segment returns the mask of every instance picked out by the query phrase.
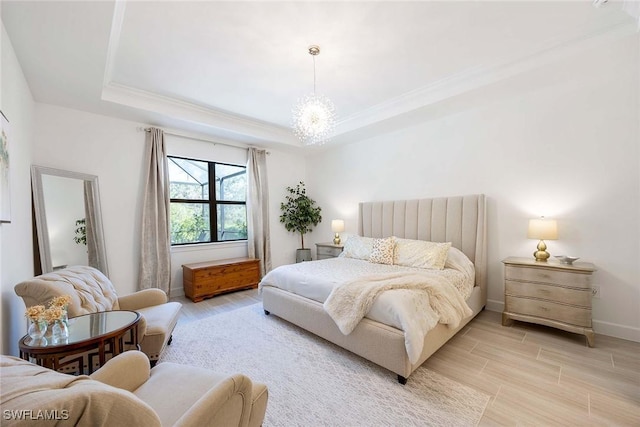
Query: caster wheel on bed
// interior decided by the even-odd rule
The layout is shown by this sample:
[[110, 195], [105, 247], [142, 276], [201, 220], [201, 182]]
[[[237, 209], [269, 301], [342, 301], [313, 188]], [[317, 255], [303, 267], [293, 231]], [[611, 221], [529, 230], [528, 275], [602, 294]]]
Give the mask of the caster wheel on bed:
[[266, 315], [270, 315], [270, 311], [266, 310], [264, 310], [264, 314]]
[[407, 378], [404, 377], [400, 375], [398, 375], [398, 382], [402, 385], [406, 385], [407, 381]]

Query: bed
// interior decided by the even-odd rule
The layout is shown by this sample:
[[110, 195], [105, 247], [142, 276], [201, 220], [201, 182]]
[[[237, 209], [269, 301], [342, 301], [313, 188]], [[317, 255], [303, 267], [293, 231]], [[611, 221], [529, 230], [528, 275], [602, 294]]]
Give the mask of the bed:
[[[365, 237], [380, 238], [394, 236], [398, 238], [437, 242], [449, 242], [471, 261], [475, 270], [475, 281], [466, 300], [471, 314], [465, 317], [455, 328], [440, 323], [425, 335], [419, 353], [409, 357], [405, 333], [398, 325], [392, 326], [386, 322], [371, 319], [367, 314], [348, 335], [342, 333], [332, 318], [325, 310], [322, 302], [323, 296], [303, 295], [292, 290], [292, 284], [277, 284], [265, 282], [269, 275], [265, 276], [260, 286], [265, 313], [278, 316], [397, 374], [399, 383], [405, 384], [410, 374], [460, 330], [483, 309], [486, 303], [486, 235], [485, 196], [475, 195], [427, 199], [359, 203], [358, 234]], [[343, 260], [312, 261], [307, 268], [330, 268]]]

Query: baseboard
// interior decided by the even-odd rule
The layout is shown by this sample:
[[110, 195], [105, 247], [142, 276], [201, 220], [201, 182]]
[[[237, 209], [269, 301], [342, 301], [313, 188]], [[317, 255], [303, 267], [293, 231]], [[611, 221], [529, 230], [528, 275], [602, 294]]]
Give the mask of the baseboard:
[[504, 311], [504, 303], [503, 301], [493, 300], [488, 299], [486, 304], [485, 309], [489, 311], [500, 312]]
[[[593, 328], [596, 333], [617, 338], [619, 338], [636, 342], [640, 342], [640, 328], [633, 327], [597, 320], [592, 320]], [[500, 312], [504, 311], [504, 302], [496, 300], [487, 300], [485, 309], [489, 311]]]
[[623, 339], [636, 342], [640, 342], [640, 328], [633, 327], [602, 321], [596, 320], [592, 320], [594, 331], [598, 334], [600, 334]]

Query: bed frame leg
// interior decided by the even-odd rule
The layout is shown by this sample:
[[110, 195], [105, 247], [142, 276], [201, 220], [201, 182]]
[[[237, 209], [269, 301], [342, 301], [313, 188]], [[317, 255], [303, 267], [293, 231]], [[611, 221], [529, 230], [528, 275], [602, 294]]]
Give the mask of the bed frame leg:
[[402, 376], [398, 374], [397, 378], [399, 383], [402, 385], [405, 385], [407, 382], [407, 378]]
[[264, 310], [264, 314], [266, 315], [270, 315], [270, 311], [266, 310]]

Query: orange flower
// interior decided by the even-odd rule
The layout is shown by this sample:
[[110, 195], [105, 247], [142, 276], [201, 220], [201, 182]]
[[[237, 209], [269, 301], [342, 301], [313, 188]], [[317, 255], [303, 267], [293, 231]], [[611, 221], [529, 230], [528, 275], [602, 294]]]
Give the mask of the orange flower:
[[29, 307], [26, 309], [25, 316], [31, 320], [33, 321], [37, 321], [41, 320], [44, 316], [45, 308], [43, 305], [37, 305], [35, 306]]
[[62, 307], [56, 306], [51, 306], [51, 307], [45, 310], [43, 314], [44, 319], [48, 322], [52, 323], [57, 320], [61, 320], [63, 316], [64, 311]]
[[64, 307], [68, 306], [71, 301], [71, 296], [67, 295], [63, 295], [63, 296], [54, 297], [49, 303], [49, 307]]

